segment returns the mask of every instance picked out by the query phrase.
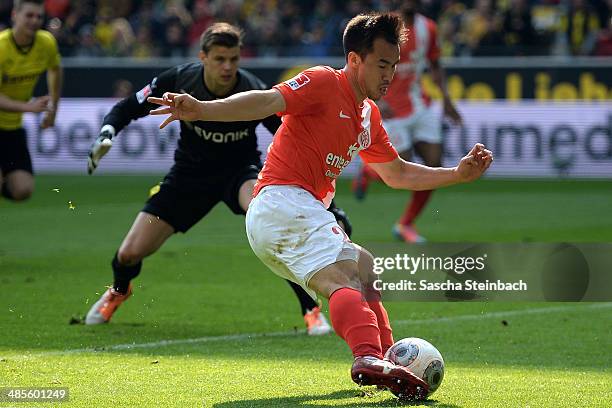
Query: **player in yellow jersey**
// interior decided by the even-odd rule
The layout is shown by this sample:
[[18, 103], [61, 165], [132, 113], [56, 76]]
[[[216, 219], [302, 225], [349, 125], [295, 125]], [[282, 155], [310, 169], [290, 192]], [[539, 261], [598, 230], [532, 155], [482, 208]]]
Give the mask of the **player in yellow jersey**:
[[[13, 28], [0, 32], [0, 187], [3, 196], [14, 201], [22, 201], [30, 197], [34, 188], [33, 170], [30, 155], [28, 150], [25, 131], [22, 126], [22, 116], [24, 112], [44, 113], [41, 123], [42, 129], [54, 126], [55, 119], [60, 96], [62, 77], [60, 58], [56, 41], [50, 33], [41, 29], [44, 13], [43, 0], [15, 0], [12, 12]], [[46, 71], [49, 95], [32, 99], [33, 90], [40, 75]]]

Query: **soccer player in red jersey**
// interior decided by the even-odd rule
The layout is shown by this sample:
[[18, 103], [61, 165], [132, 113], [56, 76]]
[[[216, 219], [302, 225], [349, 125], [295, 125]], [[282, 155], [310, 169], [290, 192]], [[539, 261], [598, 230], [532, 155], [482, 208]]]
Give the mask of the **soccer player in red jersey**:
[[239, 93], [222, 100], [200, 101], [189, 95], [168, 93], [162, 98], [149, 98], [149, 102], [164, 105], [150, 113], [158, 115], [168, 114], [160, 128], [175, 120], [204, 120], [227, 121], [253, 120], [275, 113], [282, 115], [283, 123], [277, 131], [255, 188], [246, 219], [247, 236], [254, 252], [273, 272], [297, 283], [314, 296], [320, 295], [328, 299], [333, 330], [349, 345], [355, 359], [350, 373], [356, 383], [384, 386], [402, 398], [423, 398], [427, 393], [428, 385], [408, 370], [382, 359], [383, 354], [394, 342], [387, 313], [380, 300], [380, 293], [373, 290], [373, 256], [363, 248], [349, 240], [331, 215], [325, 210], [335, 192], [335, 180], [358, 153], [391, 187], [418, 190], [426, 190], [478, 179], [492, 162], [492, 153], [478, 143], [454, 168], [433, 168], [408, 162], [400, 158], [387, 137], [379, 110], [374, 102], [386, 93], [398, 62], [402, 30], [402, 19], [397, 15], [376, 13], [356, 16], [348, 23], [343, 36], [346, 64], [342, 70], [319, 66], [307, 70], [270, 90]]
[[[418, 12], [420, 0], [404, 0], [400, 9], [407, 32], [407, 39], [402, 45], [400, 51], [400, 60], [393, 80], [385, 97], [378, 102], [384, 121], [384, 126], [392, 143], [403, 159], [410, 160], [414, 149], [427, 166], [437, 167], [442, 165], [442, 126], [440, 118], [431, 107], [431, 98], [422, 89], [422, 75], [428, 67], [433, 80], [441, 90], [444, 114], [455, 124], [461, 124], [462, 120], [447, 91], [444, 71], [439, 62], [440, 50], [437, 39], [436, 23]], [[422, 242], [426, 240], [419, 235], [414, 225], [416, 219], [425, 207], [433, 190], [414, 191], [403, 213], [393, 229], [395, 236], [408, 243]], [[353, 191], [358, 199], [363, 199], [370, 181], [377, 179], [377, 174], [364, 164], [353, 182]]]

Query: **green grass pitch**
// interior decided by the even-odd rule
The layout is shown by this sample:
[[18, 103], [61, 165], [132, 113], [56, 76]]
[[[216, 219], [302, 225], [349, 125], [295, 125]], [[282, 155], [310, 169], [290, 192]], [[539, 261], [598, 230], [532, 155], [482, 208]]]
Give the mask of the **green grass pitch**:
[[[189, 233], [172, 237], [160, 251], [145, 261], [143, 272], [135, 282], [135, 295], [122, 307], [109, 325], [93, 327], [68, 324], [72, 315], [83, 315], [111, 280], [110, 260], [158, 176], [37, 176], [37, 192], [28, 203], [16, 205], [0, 199], [0, 386], [69, 387], [70, 399], [60, 407], [382, 407], [399, 405], [390, 393], [358, 388], [349, 378], [350, 349], [337, 336], [305, 337], [297, 303], [287, 285], [266, 269], [251, 252], [244, 231], [244, 221], [221, 205]], [[467, 407], [612, 407], [612, 303], [423, 303], [393, 302], [387, 304], [396, 338], [415, 336], [427, 339], [438, 347], [446, 360], [446, 376], [440, 389], [421, 406], [452, 408]], [[612, 238], [612, 191], [609, 181], [536, 181], [484, 180], [468, 186], [458, 186], [436, 192], [417, 226], [432, 241], [480, 241], [611, 242]], [[338, 203], [347, 210], [355, 227], [354, 240], [359, 243], [392, 241], [390, 230], [409, 194], [376, 186], [363, 204], [354, 201], [345, 182], [339, 186]], [[56, 406], [48, 403], [0, 403], [0, 407]]]

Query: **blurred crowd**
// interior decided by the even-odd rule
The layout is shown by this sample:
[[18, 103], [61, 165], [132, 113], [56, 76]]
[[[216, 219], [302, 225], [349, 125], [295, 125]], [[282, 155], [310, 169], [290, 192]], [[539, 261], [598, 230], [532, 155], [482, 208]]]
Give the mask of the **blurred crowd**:
[[[212, 22], [225, 21], [240, 26], [244, 31], [244, 56], [342, 56], [341, 34], [346, 23], [353, 15], [370, 10], [396, 10], [401, 2], [397, 0], [96, 0], [45, 0], [46, 16], [45, 28], [56, 36], [62, 56], [81, 57], [105, 56], [145, 58], [156, 57], [184, 57], [195, 54], [199, 47], [199, 36]], [[601, 55], [612, 55], [612, 0], [420, 0], [421, 13], [437, 21], [439, 40], [443, 56]], [[0, 29], [9, 26], [12, 0], [0, 0]]]

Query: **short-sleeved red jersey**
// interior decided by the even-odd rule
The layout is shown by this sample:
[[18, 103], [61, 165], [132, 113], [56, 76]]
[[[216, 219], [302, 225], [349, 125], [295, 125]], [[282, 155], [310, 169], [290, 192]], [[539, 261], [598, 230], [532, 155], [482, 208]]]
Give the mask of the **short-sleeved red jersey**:
[[438, 60], [440, 56], [440, 50], [438, 45], [436, 23], [430, 19], [420, 14], [416, 14], [414, 24], [408, 28], [407, 40], [400, 48], [400, 61], [397, 66], [394, 78], [384, 99], [389, 106], [394, 117], [404, 117], [408, 116], [424, 107], [429, 106], [431, 102], [429, 96], [424, 93], [421, 83], [422, 74], [427, 69], [429, 62]]
[[318, 66], [304, 71], [293, 78], [274, 87], [282, 94], [286, 105], [285, 111], [278, 114], [282, 116], [282, 124], [277, 131], [268, 151], [268, 155], [255, 187], [254, 196], [264, 187], [270, 185], [296, 185], [308, 191], [328, 206], [335, 193], [335, 181], [345, 167], [359, 154], [364, 161], [371, 163], [392, 161], [398, 156], [382, 126], [381, 115], [375, 103], [371, 100], [357, 101], [344, 71], [322, 66]]

